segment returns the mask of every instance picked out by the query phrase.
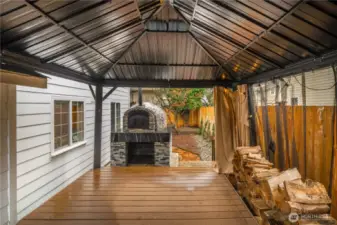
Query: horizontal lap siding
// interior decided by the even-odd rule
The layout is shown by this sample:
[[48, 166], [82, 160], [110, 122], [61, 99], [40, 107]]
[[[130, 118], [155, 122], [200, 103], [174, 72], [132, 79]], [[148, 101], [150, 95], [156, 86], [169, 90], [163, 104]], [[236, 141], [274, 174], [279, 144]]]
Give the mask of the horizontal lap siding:
[[[109, 163], [111, 159], [110, 139], [111, 123], [111, 103], [114, 102], [119, 103], [121, 104], [121, 121], [122, 119], [123, 115], [125, 111], [129, 108], [130, 100], [130, 89], [128, 88], [118, 88], [105, 100], [104, 101], [102, 107], [102, 137], [101, 150], [102, 148], [101, 155], [101, 162], [102, 166], [103, 166]], [[103, 95], [105, 95], [110, 89], [111, 88], [103, 88]], [[122, 124], [122, 120], [121, 122], [121, 126]]]
[[[19, 86], [17, 88], [17, 197], [18, 220], [21, 219], [64, 188], [80, 176], [93, 167], [94, 131], [95, 102], [89, 89], [88, 85], [60, 78], [49, 76], [47, 89], [43, 89]], [[64, 153], [55, 157], [51, 157], [51, 130], [53, 125], [51, 123], [53, 115], [51, 111], [52, 97], [56, 96], [80, 98], [85, 101], [85, 125], [86, 145], [77, 148]], [[121, 102], [121, 114], [129, 107], [129, 88], [119, 88], [103, 103], [102, 146], [102, 165], [107, 164], [110, 160], [110, 102]], [[104, 94], [110, 89], [104, 88]]]
[[[323, 68], [304, 73], [305, 77], [306, 106], [334, 106], [334, 88], [332, 87], [334, 83], [334, 77], [333, 70], [331, 66]], [[297, 74], [283, 78], [289, 85], [287, 89], [287, 100], [286, 104], [291, 106], [292, 102], [292, 98], [297, 98], [298, 105], [303, 105], [302, 86], [302, 74]], [[271, 89], [276, 87], [273, 82], [267, 82], [267, 105], [275, 105], [275, 95], [271, 95]], [[261, 88], [257, 85], [254, 85], [255, 95], [255, 104], [261, 107], [261, 94], [258, 94], [258, 90]], [[283, 85], [279, 90], [283, 90]], [[264, 85], [263, 88], [264, 91]]]

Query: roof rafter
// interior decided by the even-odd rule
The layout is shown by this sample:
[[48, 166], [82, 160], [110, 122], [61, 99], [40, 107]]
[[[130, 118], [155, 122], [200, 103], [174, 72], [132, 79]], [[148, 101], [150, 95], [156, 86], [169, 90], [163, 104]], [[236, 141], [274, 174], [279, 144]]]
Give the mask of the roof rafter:
[[[230, 70], [225, 67], [217, 60], [213, 57], [213, 56], [203, 45], [194, 35], [190, 30], [188, 32], [192, 38], [203, 50], [216, 64], [220, 66], [222, 70], [226, 72], [231, 79], [236, 80], [238, 79], [232, 74]], [[176, 12], [184, 21], [186, 23], [190, 26], [191, 28], [192, 24], [188, 22], [188, 21], [182, 14], [175, 6], [172, 6], [173, 8]]]
[[285, 67], [286, 68], [272, 70], [261, 73], [254, 76], [249, 77], [242, 81], [244, 83], [257, 83], [278, 78], [289, 76], [293, 74], [299, 73], [312, 70], [331, 65], [337, 62], [337, 50], [324, 54], [319, 57], [313, 57], [309, 59], [306, 59], [296, 63], [294, 63]]
[[25, 2], [28, 7], [35, 11], [40, 15], [45, 18], [50, 22], [61, 29], [66, 33], [83, 45], [87, 48], [95, 52], [99, 55], [105, 59], [110, 62], [112, 62], [110, 59], [101, 53], [96, 49], [89, 45], [70, 30], [66, 28], [62, 25], [60, 24], [54, 19], [47, 14], [37, 6], [33, 3], [28, 0], [25, 1]]
[[12, 51], [4, 50], [1, 55], [1, 61], [8, 64], [18, 67], [22, 67], [31, 70], [45, 73], [59, 77], [67, 79], [85, 83], [88, 84], [96, 84], [96, 80], [95, 80], [90, 76], [85, 75], [87, 74], [77, 72], [55, 64], [48, 64], [42, 63], [39, 59], [29, 56], [11, 52]]
[[117, 63], [118, 66], [156, 66], [160, 67], [164, 66], [177, 67], [216, 67], [219, 65], [213, 64], [172, 64], [154, 63]]
[[[239, 49], [239, 52], [243, 51], [244, 47], [245, 46], [242, 46], [237, 43], [233, 42], [233, 40], [229, 39], [218, 33], [217, 33], [214, 31], [201, 25], [201, 24], [194, 22], [195, 23], [191, 23], [191, 27], [193, 26], [199, 28], [197, 27], [202, 27], [205, 31], [211, 34], [213, 34], [225, 40], [235, 47]], [[251, 54], [265, 62], [277, 68], [280, 68], [281, 66], [274, 62], [270, 60], [265, 57], [248, 50], [246, 51], [250, 54]], [[226, 63], [222, 65], [228, 65], [228, 63]], [[260, 25], [256, 24], [254, 24], [258, 26]]]
[[293, 6], [292, 9], [287, 12], [282, 16], [267, 29], [266, 29], [261, 33], [257, 36], [243, 48], [230, 57], [225, 64], [228, 64], [231, 60], [235, 59], [235, 57], [241, 53], [246, 50], [255, 43], [259, 40], [274, 28], [283, 21], [286, 17], [290, 15], [299, 8], [302, 4], [306, 2], [306, 0], [301, 0]]
[[232, 87], [235, 82], [228, 80], [120, 80], [110, 79], [106, 79], [101, 81], [102, 86], [124, 87], [150, 87], [173, 88], [199, 88], [212, 87], [217, 86]]
[[[109, 35], [120, 32], [122, 33], [125, 28], [129, 28], [138, 24], [140, 24], [140, 21], [137, 21], [131, 24], [127, 24], [123, 26], [116, 30], [112, 30], [112, 31], [104, 35], [97, 38], [95, 38], [95, 40], [87, 42], [87, 43], [88, 46], [92, 46], [107, 38]], [[52, 61], [62, 56], [76, 51], [83, 47], [84, 46], [74, 46], [74, 47], [70, 49], [66, 49], [66, 50], [57, 54], [51, 56], [43, 61], [47, 63]]]
[[143, 22], [144, 26], [144, 29], [140, 35], [129, 45], [123, 53], [119, 56], [117, 60], [110, 65], [109, 66], [107, 70], [103, 73], [104, 78], [106, 74], [108, 74], [109, 71], [113, 69], [116, 65], [125, 55], [134, 45], [135, 44], [146, 34], [146, 27], [145, 27], [148, 21], [154, 16], [162, 10], [165, 4], [162, 4], [158, 9], [151, 13], [151, 15]]

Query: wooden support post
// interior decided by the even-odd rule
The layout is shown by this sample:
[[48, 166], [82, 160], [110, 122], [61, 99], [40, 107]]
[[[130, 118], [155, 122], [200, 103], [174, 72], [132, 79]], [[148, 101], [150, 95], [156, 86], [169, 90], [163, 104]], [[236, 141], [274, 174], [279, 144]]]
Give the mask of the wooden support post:
[[94, 169], [102, 167], [101, 166], [101, 146], [102, 126], [102, 112], [103, 92], [103, 88], [101, 84], [97, 84], [96, 86], [96, 90], [95, 109], [95, 124], [94, 143]]

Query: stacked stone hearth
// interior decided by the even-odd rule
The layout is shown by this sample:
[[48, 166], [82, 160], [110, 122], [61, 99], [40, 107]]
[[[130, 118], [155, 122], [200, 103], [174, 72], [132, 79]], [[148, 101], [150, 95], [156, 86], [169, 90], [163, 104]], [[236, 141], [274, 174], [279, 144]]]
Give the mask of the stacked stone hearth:
[[161, 166], [170, 166], [171, 135], [166, 126], [165, 115], [163, 111], [158, 107], [148, 103], [143, 104], [145, 105], [139, 105], [132, 107], [124, 113], [123, 120], [123, 132], [115, 132], [111, 133], [111, 162], [113, 166], [127, 166], [135, 164]]

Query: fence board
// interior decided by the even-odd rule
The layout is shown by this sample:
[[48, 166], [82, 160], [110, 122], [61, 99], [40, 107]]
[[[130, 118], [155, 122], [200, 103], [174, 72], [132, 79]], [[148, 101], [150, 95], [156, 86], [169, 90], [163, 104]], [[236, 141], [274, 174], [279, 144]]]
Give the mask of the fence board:
[[[189, 116], [188, 122], [188, 126], [193, 127], [200, 127], [201, 125], [201, 120], [202, 120], [204, 124], [207, 120], [208, 121], [212, 124], [214, 124], [215, 119], [214, 108], [213, 106], [209, 107], [202, 107], [198, 109], [190, 111]], [[178, 114], [178, 118], [176, 122], [175, 116], [173, 112], [167, 112], [167, 118], [168, 124], [173, 124], [177, 123], [176, 126], [177, 128], [182, 127], [185, 125], [184, 120], [182, 116]]]
[[[268, 114], [272, 140], [275, 142], [275, 166], [278, 168], [282, 167], [281, 162], [279, 159], [281, 153], [286, 154], [286, 149], [285, 135], [288, 134], [289, 151], [297, 151], [294, 153], [290, 153], [290, 163], [284, 160], [284, 168], [296, 166], [296, 159], [293, 157], [298, 157], [298, 164], [297, 166], [303, 178], [310, 178], [320, 182], [328, 189], [330, 184], [330, 173], [332, 168], [334, 171], [334, 175], [332, 189], [334, 202], [336, 202], [337, 188], [337, 156], [335, 159], [335, 166], [331, 165], [332, 150], [335, 142], [335, 146], [337, 145], [336, 134], [333, 134], [334, 129], [336, 133], [336, 126], [332, 122], [334, 107], [332, 106], [306, 106], [305, 110], [306, 114], [306, 131], [304, 131], [303, 121], [304, 117], [304, 110], [303, 106], [287, 106], [285, 110], [280, 110], [279, 116], [282, 118], [284, 112], [287, 116], [287, 129], [285, 131], [284, 120], [281, 120], [282, 125], [281, 134], [277, 133], [276, 106], [268, 106]], [[257, 129], [257, 137], [258, 143], [262, 148], [264, 152], [266, 151], [264, 143], [264, 132], [262, 120], [262, 107], [257, 107], [256, 113]], [[282, 145], [283, 149], [278, 149], [278, 135], [282, 135]], [[333, 205], [333, 212], [337, 213], [336, 205]], [[304, 143], [304, 135], [306, 135], [306, 143]], [[307, 172], [306, 177], [305, 176], [305, 165]], [[332, 139], [335, 135], [335, 140]]]

